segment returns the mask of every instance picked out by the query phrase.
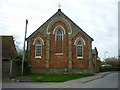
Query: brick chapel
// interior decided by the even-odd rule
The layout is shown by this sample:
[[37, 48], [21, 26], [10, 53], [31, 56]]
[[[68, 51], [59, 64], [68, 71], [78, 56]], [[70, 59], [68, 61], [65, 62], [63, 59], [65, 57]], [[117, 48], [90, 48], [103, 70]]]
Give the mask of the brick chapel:
[[94, 51], [94, 56], [97, 56], [98, 53], [95, 53], [97, 50], [92, 50], [92, 43], [93, 39], [87, 34], [77, 25], [60, 10], [62, 9], [58, 9], [58, 11], [42, 25], [34, 32], [27, 38], [27, 48], [29, 51], [29, 65], [31, 68], [31, 72], [33, 73], [52, 74], [91, 74], [95, 72], [96, 61], [97, 59], [93, 57], [93, 51]]

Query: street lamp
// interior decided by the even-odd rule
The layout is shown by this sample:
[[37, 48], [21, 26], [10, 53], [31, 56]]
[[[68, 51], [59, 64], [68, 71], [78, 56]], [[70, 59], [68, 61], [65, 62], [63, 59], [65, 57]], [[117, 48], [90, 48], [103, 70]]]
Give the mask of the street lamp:
[[107, 52], [104, 52], [105, 58], [104, 57], [105, 63], [106, 64], [107, 64], [106, 61], [106, 54], [109, 52], [105, 51]]

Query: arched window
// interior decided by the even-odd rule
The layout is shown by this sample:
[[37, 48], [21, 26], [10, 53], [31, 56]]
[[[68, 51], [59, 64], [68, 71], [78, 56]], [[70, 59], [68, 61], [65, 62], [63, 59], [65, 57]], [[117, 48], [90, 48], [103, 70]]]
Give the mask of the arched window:
[[56, 53], [62, 53], [63, 49], [62, 51], [63, 46], [62, 43], [63, 37], [63, 33], [61, 29], [59, 27], [56, 31], [56, 43], [55, 41], [56, 45]]
[[35, 58], [42, 58], [42, 45], [44, 45], [44, 42], [42, 38], [41, 37], [37, 37], [37, 39], [36, 37], [33, 43], [33, 44], [35, 47]]
[[61, 32], [60, 27], [56, 33], [56, 40], [62, 40], [62, 30]]
[[84, 47], [82, 46], [86, 45], [86, 43], [84, 39], [80, 37], [76, 38], [76, 39], [74, 43], [74, 44], [76, 47], [76, 57], [79, 58], [83, 58], [83, 55], [84, 51], [83, 53], [84, 49], [83, 51]]
[[53, 33], [54, 35], [55, 33], [55, 49], [56, 55], [61, 55], [61, 52], [63, 56], [63, 44], [64, 36], [66, 33], [64, 27], [62, 25], [58, 25], [54, 28]]
[[83, 43], [82, 45], [81, 41], [78, 41], [77, 45], [76, 43], [76, 50], [77, 56], [78, 58], [82, 58], [83, 56]]
[[38, 40], [35, 45], [35, 57], [39, 57], [40, 59], [41, 55], [41, 51], [42, 45], [40, 41], [41, 40]]

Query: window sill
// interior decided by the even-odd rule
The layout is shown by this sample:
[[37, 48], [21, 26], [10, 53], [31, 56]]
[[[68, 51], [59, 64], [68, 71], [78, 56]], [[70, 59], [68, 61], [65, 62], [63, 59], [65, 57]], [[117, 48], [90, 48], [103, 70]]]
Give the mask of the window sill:
[[77, 59], [83, 59], [83, 57], [77, 57]]
[[35, 56], [35, 58], [43, 58], [40, 56]]
[[55, 55], [65, 55], [62, 53], [55, 53]]

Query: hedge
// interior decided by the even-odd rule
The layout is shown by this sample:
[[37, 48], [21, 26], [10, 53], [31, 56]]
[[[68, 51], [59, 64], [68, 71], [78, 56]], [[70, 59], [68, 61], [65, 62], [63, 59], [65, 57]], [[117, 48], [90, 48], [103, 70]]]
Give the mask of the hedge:
[[100, 68], [100, 72], [113, 71], [120, 71], [120, 67], [116, 67], [108, 66], [101, 66]]

